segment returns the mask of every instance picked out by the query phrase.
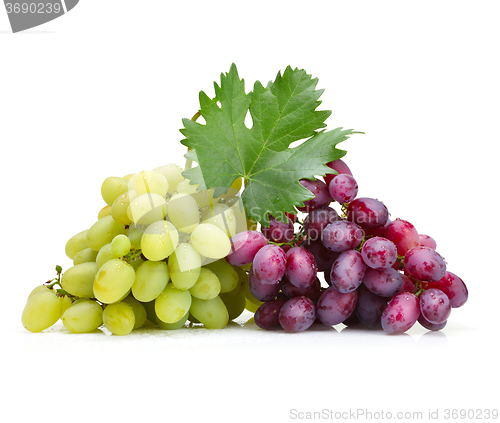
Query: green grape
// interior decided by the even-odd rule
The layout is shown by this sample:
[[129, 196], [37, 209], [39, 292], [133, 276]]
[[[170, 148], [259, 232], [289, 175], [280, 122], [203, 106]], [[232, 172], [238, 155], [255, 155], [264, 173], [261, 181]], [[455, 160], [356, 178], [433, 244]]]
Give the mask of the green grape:
[[101, 187], [101, 193], [102, 197], [106, 203], [110, 206], [112, 206], [114, 202], [119, 196], [128, 191], [128, 182], [126, 179], [117, 177], [110, 177], [105, 179]]
[[206, 223], [202, 223], [194, 229], [191, 235], [191, 245], [197, 250], [199, 254], [212, 259], [220, 259], [227, 256], [231, 250], [231, 244], [227, 234], [218, 227], [212, 224]]
[[155, 311], [155, 300], [147, 302], [141, 302], [141, 303], [144, 307], [146, 311], [148, 321], [153, 324], [157, 324], [157, 319], [158, 321]]
[[245, 288], [248, 284], [248, 280], [249, 278], [248, 274], [245, 270], [238, 266], [232, 266], [238, 275], [238, 283], [234, 290], [230, 291], [228, 291], [229, 293], [234, 294], [244, 293], [245, 289]]
[[109, 205], [105, 205], [98, 213], [98, 217], [97, 215], [98, 220], [106, 216], [111, 215], [111, 208]]
[[191, 307], [189, 312], [207, 328], [210, 329], [220, 329], [226, 326], [229, 320], [228, 311], [221, 298], [219, 296], [208, 300], [203, 300], [193, 297]]
[[185, 180], [180, 181], [177, 187], [177, 192], [180, 193], [185, 193], [191, 195], [195, 194], [197, 191], [198, 184], [190, 185], [190, 180], [186, 178]]
[[85, 230], [75, 235], [67, 241], [65, 248], [65, 252], [67, 256], [72, 260], [76, 254], [81, 251], [89, 247], [87, 244], [87, 236], [88, 230]]
[[136, 198], [130, 200], [130, 205], [127, 211], [127, 215], [131, 221], [135, 223], [137, 228], [138, 224], [142, 226], [149, 225], [164, 218], [167, 213], [167, 204], [165, 198], [155, 193], [148, 193], [137, 196]]
[[61, 317], [60, 315], [61, 319], [64, 313], [73, 303], [72, 299], [68, 296], [64, 295], [63, 296], [59, 296], [59, 298], [61, 302]]
[[137, 269], [134, 282], [132, 286], [132, 295], [138, 300], [142, 302], [148, 302], [154, 300], [160, 295], [167, 285], [169, 281], [169, 271], [165, 261], [144, 261]]
[[54, 293], [54, 291], [46, 286], [47, 285], [39, 285], [32, 290], [28, 297], [28, 300], [35, 294], [39, 292], [45, 292]]
[[198, 252], [188, 243], [181, 243], [169, 257], [168, 260], [168, 265], [171, 279], [174, 286], [179, 289], [183, 290], [191, 288], [196, 282], [200, 274], [201, 264], [201, 258]]
[[201, 324], [201, 322], [197, 319], [190, 313], [187, 314], [189, 314], [188, 319], [191, 323], [197, 324]]
[[131, 249], [133, 249], [137, 250], [141, 248], [141, 241], [143, 234], [144, 233], [140, 231], [136, 228], [135, 224], [131, 224], [129, 228], [128, 227], [127, 235], [131, 243]]
[[147, 171], [142, 171], [136, 174], [130, 179], [129, 184], [129, 188], [135, 191], [139, 195], [150, 193], [154, 193], [159, 195], [164, 198], [168, 192], [169, 184], [166, 177], [161, 173], [157, 171], [153, 170], [145, 170]]
[[179, 166], [172, 163], [155, 169], [155, 170], [161, 173], [167, 179], [168, 183], [168, 193], [173, 194], [177, 189], [178, 183], [185, 179], [182, 175], [183, 169]]
[[131, 247], [131, 243], [129, 239], [126, 235], [122, 234], [118, 235], [112, 240], [111, 245], [112, 250], [117, 257], [122, 257], [129, 253]]
[[134, 271], [136, 271], [140, 265], [144, 263], [146, 261], [140, 256], [133, 258], [132, 260], [128, 261], [132, 266], [134, 269]]
[[221, 287], [220, 281], [214, 272], [206, 268], [201, 268], [200, 275], [194, 286], [189, 289], [189, 291], [193, 297], [200, 299], [206, 300], [214, 298], [220, 293]]
[[87, 237], [87, 243], [89, 247], [98, 252], [100, 248], [106, 244], [111, 243], [114, 237], [120, 234], [126, 234], [126, 230], [125, 225], [117, 222], [110, 216], [106, 216], [99, 220], [88, 230]]
[[99, 270], [95, 278], [93, 288], [95, 297], [102, 303], [110, 304], [121, 300], [128, 294], [135, 280], [135, 271], [131, 265], [119, 259], [112, 259], [104, 264]]
[[241, 197], [234, 197], [234, 203], [235, 204], [231, 204], [233, 201], [231, 199], [225, 203], [230, 206], [230, 209], [234, 212], [236, 226], [235, 230], [235, 234], [238, 233], [247, 231], [247, 218], [244, 206]]
[[242, 314], [246, 307], [246, 300], [245, 296], [243, 292], [233, 294], [233, 291], [226, 293], [221, 293], [220, 296], [221, 299], [224, 303], [227, 309], [229, 317], [229, 320], [234, 320]]
[[168, 203], [168, 216], [173, 225], [181, 231], [187, 233], [191, 233], [200, 222], [200, 213], [198, 207], [198, 205], [192, 196], [182, 193], [178, 193], [171, 197]]
[[101, 247], [101, 248], [98, 253], [96, 258], [96, 262], [98, 269], [102, 267], [102, 265], [110, 260], [118, 258], [114, 252], [111, 243], [108, 243]]
[[90, 300], [77, 301], [65, 311], [62, 317], [63, 325], [70, 331], [76, 333], [88, 333], [93, 331], [103, 324], [103, 311], [101, 306], [96, 301]]
[[70, 294], [79, 297], [90, 298], [94, 296], [93, 286], [95, 277], [98, 271], [98, 265], [94, 262], [86, 262], [74, 266], [68, 269], [62, 274], [61, 281], [61, 287]]
[[105, 327], [114, 335], [125, 335], [131, 332], [135, 325], [135, 315], [132, 306], [124, 302], [119, 302], [107, 305], [103, 313], [103, 322]]
[[236, 232], [236, 217], [232, 208], [225, 204], [219, 203], [215, 203], [212, 207], [208, 207], [203, 210], [202, 215], [202, 223], [210, 223], [218, 227], [227, 234], [228, 237], [232, 237]]
[[252, 312], [253, 313], [257, 312], [256, 311], [263, 303], [255, 298], [251, 292], [248, 283], [247, 283], [244, 288], [244, 295], [246, 299], [246, 309]]
[[132, 307], [134, 313], [135, 319], [134, 329], [137, 329], [143, 326], [147, 318], [147, 313], [145, 307], [138, 301], [134, 297], [129, 295], [121, 301], [128, 304]]
[[116, 198], [111, 208], [111, 215], [114, 220], [125, 225], [129, 225], [133, 221], [128, 217], [127, 211], [130, 205], [130, 195], [128, 191], [127, 191]]
[[215, 189], [211, 188], [212, 189], [197, 191], [191, 194], [190, 195], [194, 198], [198, 205], [198, 208], [201, 209], [212, 206], [214, 203], [214, 195]]
[[160, 329], [165, 330], [174, 330], [182, 328], [185, 324], [189, 316], [189, 313], [186, 313], [181, 319], [174, 323], [167, 323], [157, 318], [157, 323]]
[[154, 223], [148, 226], [142, 237], [141, 246], [142, 254], [149, 260], [156, 261], [163, 260], [173, 253], [178, 244], [179, 239], [179, 235], [177, 230], [171, 222], [163, 221], [163, 220]]
[[215, 273], [220, 281], [221, 285], [221, 292], [224, 293], [229, 292], [233, 290], [237, 287], [239, 280], [238, 274], [231, 264], [228, 263], [225, 259], [221, 259], [205, 265], [204, 267], [208, 268]]
[[48, 328], [55, 324], [59, 319], [61, 315], [61, 310], [62, 306], [61, 301], [55, 293], [48, 291], [40, 291], [31, 296], [26, 304], [22, 314], [22, 325], [28, 330], [34, 332], [39, 332]]
[[88, 262], [95, 262], [97, 257], [98, 252], [89, 248], [85, 248], [87, 249], [82, 250], [75, 255], [73, 259], [73, 264], [76, 265]]
[[185, 290], [183, 291], [176, 288], [171, 284], [168, 284], [160, 295], [155, 299], [155, 311], [158, 318], [166, 323], [174, 323], [179, 321], [190, 309], [192, 299], [190, 292]]

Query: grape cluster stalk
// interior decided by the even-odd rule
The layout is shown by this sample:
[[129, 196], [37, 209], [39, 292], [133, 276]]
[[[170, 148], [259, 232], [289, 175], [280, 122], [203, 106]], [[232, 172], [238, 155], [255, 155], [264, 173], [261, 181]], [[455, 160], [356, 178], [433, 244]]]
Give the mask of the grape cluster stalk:
[[[376, 198], [357, 198], [358, 185], [346, 163], [341, 160], [327, 163], [335, 172], [326, 175], [323, 180], [302, 180], [301, 184], [315, 196], [297, 209], [307, 215], [296, 232], [297, 215], [269, 216], [270, 225], [257, 231], [239, 233], [232, 237], [233, 251], [227, 258], [228, 263], [239, 266], [250, 266], [248, 286], [254, 298], [255, 322], [258, 327], [269, 330], [283, 329], [289, 332], [302, 332], [316, 324], [332, 326], [342, 323], [348, 326], [361, 326], [371, 329], [382, 329], [389, 334], [405, 333], [417, 322], [425, 328], [433, 331], [445, 328], [452, 309], [460, 307], [467, 301], [468, 292], [463, 280], [448, 270], [446, 262], [436, 250], [436, 242], [431, 236], [418, 233], [413, 224], [398, 218], [392, 221], [387, 207]], [[340, 216], [334, 207], [337, 203], [341, 209]], [[325, 283], [320, 282], [321, 273]]]

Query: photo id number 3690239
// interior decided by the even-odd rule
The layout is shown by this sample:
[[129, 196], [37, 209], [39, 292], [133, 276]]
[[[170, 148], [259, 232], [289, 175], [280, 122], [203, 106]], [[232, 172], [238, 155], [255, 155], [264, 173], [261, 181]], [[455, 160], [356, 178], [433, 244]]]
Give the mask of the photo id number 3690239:
[[5, 3], [6, 8], [8, 14], [59, 14], [61, 11], [61, 3], [53, 3], [33, 2], [28, 3]]

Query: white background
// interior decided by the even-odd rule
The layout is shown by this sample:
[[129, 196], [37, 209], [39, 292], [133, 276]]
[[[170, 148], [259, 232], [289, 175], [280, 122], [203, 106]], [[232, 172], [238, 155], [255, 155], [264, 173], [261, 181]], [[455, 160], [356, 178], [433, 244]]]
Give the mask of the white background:
[[[178, 2], [113, 0], [101, 1], [83, 0], [69, 15], [23, 33], [11, 34], [6, 14], [0, 5], [0, 99], [2, 263], [2, 292], [1, 383], [6, 393], [0, 397], [2, 421], [38, 419], [54, 422], [99, 419], [122, 421], [290, 421], [294, 412], [330, 410], [337, 412], [364, 409], [374, 412], [422, 411], [438, 410], [441, 421], [447, 408], [482, 409], [498, 408], [498, 273], [495, 269], [497, 234], [500, 67], [498, 59], [498, 2], [322, 1], [198, 1]], [[318, 330], [297, 334], [264, 332], [251, 325], [232, 324], [219, 332], [200, 329], [110, 337], [101, 334], [69, 335], [61, 324], [43, 334], [30, 334], [22, 327], [20, 317], [29, 291], [54, 276], [54, 265], [71, 266], [63, 248], [68, 238], [93, 224], [102, 205], [100, 185], [107, 176], [120, 176], [174, 162], [183, 165], [181, 119], [196, 113], [200, 89], [213, 96], [213, 82], [235, 62], [250, 91], [257, 78], [265, 84], [288, 65], [308, 70], [325, 90], [321, 108], [334, 111], [327, 122], [330, 129], [340, 126], [365, 132], [340, 145], [349, 152], [345, 159], [359, 182], [361, 196], [377, 197], [387, 205], [392, 216], [410, 220], [420, 232], [434, 236], [450, 270], [464, 279], [470, 291], [469, 303], [453, 312], [443, 333], [427, 334], [418, 324], [405, 335], [395, 336], [362, 331]]]

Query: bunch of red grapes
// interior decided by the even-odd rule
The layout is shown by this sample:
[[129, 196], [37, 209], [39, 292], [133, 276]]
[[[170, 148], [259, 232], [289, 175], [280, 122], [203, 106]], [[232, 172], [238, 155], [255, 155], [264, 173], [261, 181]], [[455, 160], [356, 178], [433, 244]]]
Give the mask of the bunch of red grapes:
[[[242, 232], [232, 237], [232, 252], [227, 258], [229, 263], [239, 266], [251, 264], [249, 275], [249, 289], [255, 298], [263, 302], [254, 315], [255, 324], [264, 329], [283, 329], [289, 332], [302, 332], [316, 323], [332, 326], [342, 323], [348, 326], [360, 325], [372, 329], [382, 329], [390, 334], [401, 333], [410, 329], [417, 321], [428, 330], [439, 330], [445, 327], [452, 308], [458, 308], [467, 301], [468, 291], [463, 281], [448, 270], [443, 258], [436, 250], [436, 242], [428, 235], [419, 234], [411, 223], [402, 219], [391, 220], [386, 205], [374, 198], [357, 198], [358, 185], [347, 165], [341, 159], [327, 164], [338, 174], [327, 174], [323, 180], [301, 180], [300, 183], [314, 194], [314, 198], [306, 201], [298, 210], [307, 214], [298, 231], [293, 228], [298, 216], [286, 213], [279, 220], [269, 215], [270, 227], [261, 227], [261, 232], [255, 231]], [[342, 204], [342, 217], [331, 206], [332, 201]], [[328, 287], [322, 285], [317, 273], [322, 271]]]

